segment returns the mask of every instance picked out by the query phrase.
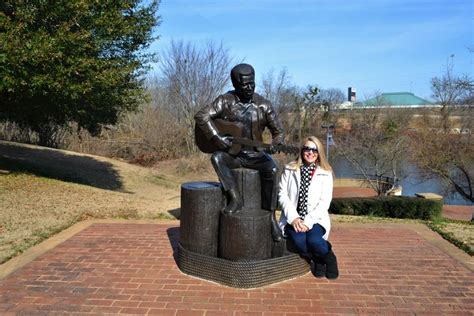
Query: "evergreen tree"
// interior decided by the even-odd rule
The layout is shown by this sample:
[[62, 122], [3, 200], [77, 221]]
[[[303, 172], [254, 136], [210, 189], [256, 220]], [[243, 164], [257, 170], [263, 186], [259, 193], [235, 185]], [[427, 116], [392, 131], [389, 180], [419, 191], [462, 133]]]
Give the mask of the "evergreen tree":
[[122, 112], [136, 109], [140, 102], [143, 92], [141, 79], [153, 55], [143, 51], [154, 39], [152, 31], [159, 23], [159, 18], [156, 14], [159, 0], [146, 1], [134, 0], [7, 0], [0, 3], [0, 121], [16, 122], [20, 127], [29, 129], [38, 133], [40, 145], [55, 146], [55, 135], [60, 128], [74, 122], [93, 133], [99, 132], [102, 124], [115, 124]]

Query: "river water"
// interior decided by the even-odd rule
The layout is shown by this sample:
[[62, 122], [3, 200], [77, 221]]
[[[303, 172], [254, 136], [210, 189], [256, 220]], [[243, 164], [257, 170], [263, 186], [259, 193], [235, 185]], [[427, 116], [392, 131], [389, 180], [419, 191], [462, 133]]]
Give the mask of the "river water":
[[[406, 168], [404, 172], [407, 176], [398, 183], [402, 186], [402, 196], [413, 196], [417, 193], [424, 193], [429, 192], [441, 195], [443, 196], [445, 204], [454, 205], [472, 205], [474, 204], [464, 199], [457, 193], [449, 195], [444, 192], [441, 184], [435, 179], [433, 179], [426, 181], [420, 178], [419, 173], [420, 175], [419, 169], [415, 166], [411, 164], [405, 164]], [[334, 170], [336, 177], [341, 178], [362, 178], [359, 172], [346, 160], [340, 156], [330, 156], [330, 162]]]

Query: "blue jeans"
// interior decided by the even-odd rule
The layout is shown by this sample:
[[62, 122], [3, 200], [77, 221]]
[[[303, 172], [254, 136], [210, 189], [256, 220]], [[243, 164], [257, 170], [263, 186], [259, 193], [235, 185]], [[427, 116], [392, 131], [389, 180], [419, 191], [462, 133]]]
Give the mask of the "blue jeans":
[[327, 254], [329, 250], [328, 246], [328, 242], [321, 237], [325, 234], [325, 229], [319, 224], [315, 224], [309, 231], [305, 232], [296, 232], [292, 226], [288, 224], [285, 228], [285, 232], [288, 237], [294, 244], [297, 250], [300, 254], [305, 256], [309, 256], [313, 255], [322, 257]]

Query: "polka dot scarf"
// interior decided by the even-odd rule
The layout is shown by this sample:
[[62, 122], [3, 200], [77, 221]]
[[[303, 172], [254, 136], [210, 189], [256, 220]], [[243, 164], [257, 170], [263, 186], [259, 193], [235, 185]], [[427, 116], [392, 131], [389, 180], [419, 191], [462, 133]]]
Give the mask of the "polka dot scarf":
[[303, 220], [308, 213], [307, 207], [308, 201], [308, 191], [311, 181], [313, 175], [316, 170], [316, 165], [317, 164], [313, 163], [309, 165], [302, 165], [300, 171], [301, 169], [301, 181], [298, 200], [297, 210], [299, 215]]

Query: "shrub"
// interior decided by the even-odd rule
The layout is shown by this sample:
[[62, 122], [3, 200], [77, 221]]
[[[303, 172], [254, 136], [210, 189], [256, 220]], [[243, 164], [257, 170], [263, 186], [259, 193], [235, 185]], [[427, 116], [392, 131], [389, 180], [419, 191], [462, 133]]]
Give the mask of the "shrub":
[[438, 201], [414, 197], [394, 196], [380, 196], [382, 197], [356, 198], [334, 198], [328, 211], [333, 214], [358, 215], [367, 215], [383, 217], [419, 219], [432, 219], [440, 216], [443, 203], [442, 199]]

